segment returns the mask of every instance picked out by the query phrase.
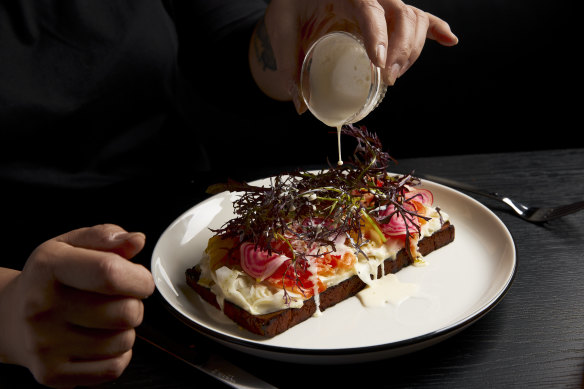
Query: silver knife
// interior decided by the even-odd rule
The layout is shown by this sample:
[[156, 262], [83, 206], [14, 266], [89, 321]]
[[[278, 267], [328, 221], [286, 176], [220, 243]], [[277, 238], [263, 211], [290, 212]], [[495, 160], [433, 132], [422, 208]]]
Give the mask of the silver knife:
[[231, 387], [238, 389], [275, 389], [275, 387], [259, 378], [240, 368], [215, 353], [207, 352], [202, 352], [198, 349], [177, 342], [155, 330], [144, 323], [137, 330], [137, 337], [142, 340], [185, 363], [218, 380]]

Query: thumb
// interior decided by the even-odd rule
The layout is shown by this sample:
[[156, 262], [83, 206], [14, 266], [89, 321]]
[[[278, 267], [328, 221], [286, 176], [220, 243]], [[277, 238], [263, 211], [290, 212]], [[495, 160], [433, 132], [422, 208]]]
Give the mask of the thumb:
[[144, 247], [146, 238], [144, 234], [139, 232], [128, 232], [119, 226], [112, 224], [103, 224], [90, 227], [82, 228], [68, 232], [56, 238], [57, 241], [63, 242], [75, 247], [104, 251], [113, 252], [127, 259], [131, 259], [141, 251]]

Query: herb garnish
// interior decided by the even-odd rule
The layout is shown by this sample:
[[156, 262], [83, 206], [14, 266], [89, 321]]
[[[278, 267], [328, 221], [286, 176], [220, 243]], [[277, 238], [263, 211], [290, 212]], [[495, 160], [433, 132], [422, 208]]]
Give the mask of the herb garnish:
[[[214, 194], [225, 190], [242, 193], [233, 205], [235, 217], [213, 232], [225, 238], [234, 238], [239, 242], [253, 242], [256, 249], [270, 253], [284, 254], [291, 258], [296, 284], [300, 290], [304, 289], [297, 275], [300, 270], [305, 271], [309, 265], [309, 256], [322, 256], [335, 250], [335, 242], [339, 237], [348, 238], [356, 254], [366, 255], [360, 248], [368, 242], [361, 230], [366, 222], [384, 239], [378, 225], [386, 223], [396, 214], [406, 222], [405, 246], [408, 255], [413, 256], [409, 243], [415, 233], [420, 233], [419, 224], [414, 222], [418, 216], [429, 220], [404, 205], [412, 199], [406, 199], [407, 186], [419, 185], [419, 180], [410, 174], [399, 177], [390, 176], [387, 172], [390, 161], [396, 162], [384, 151], [377, 135], [368, 131], [364, 126], [344, 125], [341, 133], [357, 139], [357, 145], [351, 159], [341, 166], [329, 164], [329, 169], [316, 172], [298, 170], [273, 177], [269, 187], [261, 187], [233, 181], [212, 186], [207, 191]], [[391, 204], [395, 210], [388, 215], [382, 216], [381, 211]], [[416, 231], [411, 231], [408, 225], [415, 226]]]

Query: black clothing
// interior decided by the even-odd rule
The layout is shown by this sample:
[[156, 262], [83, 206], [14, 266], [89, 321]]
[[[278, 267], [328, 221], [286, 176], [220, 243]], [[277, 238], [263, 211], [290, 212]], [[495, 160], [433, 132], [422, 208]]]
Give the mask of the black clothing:
[[[206, 121], [218, 96], [232, 89], [231, 99], [223, 97], [222, 105], [231, 104], [245, 93], [245, 101], [266, 99], [254, 84], [247, 65], [247, 49], [253, 28], [263, 13], [267, 3], [261, 0], [165, 1], [143, 0], [20, 0], [0, 2], [0, 188], [2, 192], [0, 237], [5, 250], [0, 265], [20, 268], [33, 248], [47, 239], [75, 228], [101, 223], [116, 223], [127, 229], [147, 232], [149, 244], [154, 244], [163, 226], [205, 196], [204, 189], [211, 181], [205, 174], [211, 170], [208, 147], [218, 138]], [[145, 250], [142, 260], [148, 262], [149, 251]]]
[[[203, 116], [201, 99], [184, 77], [192, 75], [194, 58], [202, 62], [221, 61], [216, 52], [231, 52], [231, 76], [251, 83], [247, 68], [247, 57], [238, 46], [246, 50], [253, 26], [262, 14], [266, 4], [262, 1], [224, 1], [168, 2], [145, 0], [67, 1], [23, 0], [0, 4], [0, 102], [0, 178], [8, 181], [66, 187], [99, 187], [146, 175], [178, 173], [188, 174], [210, 168], [201, 147], [204, 129], [189, 122], [190, 118]], [[210, 68], [204, 75], [219, 81], [215, 88], [220, 89], [226, 85]]]

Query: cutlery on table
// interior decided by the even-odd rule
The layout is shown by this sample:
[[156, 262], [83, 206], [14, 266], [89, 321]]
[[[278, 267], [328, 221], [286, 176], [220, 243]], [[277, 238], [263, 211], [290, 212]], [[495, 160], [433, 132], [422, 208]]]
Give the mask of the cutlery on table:
[[236, 366], [216, 353], [196, 348], [192, 348], [185, 344], [180, 343], [163, 334], [145, 323], [137, 328], [137, 337], [173, 357], [211, 376], [229, 386], [238, 389], [275, 389], [275, 387], [246, 371]]
[[512, 209], [518, 216], [527, 221], [535, 223], [541, 223], [562, 217], [579, 211], [584, 209], [584, 201], [580, 201], [568, 204], [552, 207], [538, 207], [528, 206], [497, 192], [490, 192], [476, 187], [472, 185], [455, 181], [451, 179], [429, 175], [420, 175], [421, 178], [451, 187], [457, 189], [467, 191], [479, 195], [488, 197], [504, 203]]

